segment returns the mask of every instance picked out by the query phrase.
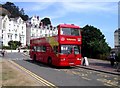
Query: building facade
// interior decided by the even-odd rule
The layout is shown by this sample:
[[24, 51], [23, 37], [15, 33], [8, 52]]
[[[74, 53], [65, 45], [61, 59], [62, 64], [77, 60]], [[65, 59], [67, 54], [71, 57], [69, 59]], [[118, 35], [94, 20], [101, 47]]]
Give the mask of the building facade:
[[56, 27], [52, 27], [51, 25], [45, 26], [42, 24], [40, 19], [39, 16], [32, 16], [26, 23], [27, 26], [26, 31], [26, 41], [27, 45], [30, 45], [30, 39], [39, 38], [43, 37], [47, 37], [52, 36], [58, 34]]
[[2, 49], [3, 40], [2, 39], [2, 16], [0, 16], [0, 49]]
[[117, 30], [115, 30], [114, 35], [114, 47], [116, 48], [120, 48], [120, 28]]
[[40, 20], [39, 16], [33, 16], [27, 21], [26, 22], [26, 42], [28, 46], [30, 43], [30, 39], [38, 37], [40, 34], [40, 27], [39, 29]]
[[45, 26], [41, 24], [43, 23], [40, 23], [41, 21], [39, 17], [40, 16], [32, 16], [29, 20], [25, 22], [26, 21], [23, 21], [21, 17], [15, 18], [10, 18], [6, 15], [7, 16], [0, 16], [1, 20], [0, 29], [0, 42], [3, 44], [1, 45], [8, 46], [8, 42], [12, 40], [13, 41], [19, 41], [21, 42], [23, 47], [27, 45], [30, 45], [30, 39], [36, 38], [47, 37], [51, 36], [56, 35], [58, 34], [57, 29], [56, 27], [52, 27], [51, 25]]
[[21, 17], [15, 18], [9, 18], [7, 15], [3, 17], [2, 15], [2, 22], [0, 30], [1, 30], [1, 35], [0, 36], [2, 40], [4, 46], [8, 46], [8, 42], [12, 40], [13, 41], [20, 41], [22, 44], [22, 46], [26, 46], [26, 24], [22, 19]]

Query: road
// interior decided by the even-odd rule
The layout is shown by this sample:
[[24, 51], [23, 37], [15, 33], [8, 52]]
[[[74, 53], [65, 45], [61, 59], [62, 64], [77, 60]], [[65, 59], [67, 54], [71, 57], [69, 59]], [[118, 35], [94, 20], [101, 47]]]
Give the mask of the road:
[[95, 71], [82, 68], [78, 67], [73, 67], [61, 68], [49, 67], [48, 65], [38, 62], [34, 62], [27, 56], [22, 53], [7, 53], [3, 59], [8, 59], [12, 60], [16, 63], [30, 71], [43, 78], [53, 84], [57, 86], [102, 86], [106, 88], [108, 85], [108, 87], [110, 86], [114, 87], [112, 86], [118, 86], [119, 82], [118, 81], [118, 76], [116, 75], [105, 73]]

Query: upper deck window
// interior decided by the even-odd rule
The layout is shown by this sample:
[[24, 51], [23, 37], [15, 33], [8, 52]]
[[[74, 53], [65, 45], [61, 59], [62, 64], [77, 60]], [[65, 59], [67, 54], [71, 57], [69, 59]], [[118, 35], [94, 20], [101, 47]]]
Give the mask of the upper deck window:
[[80, 29], [72, 28], [61, 28], [61, 30], [60, 34], [63, 35], [69, 35], [76, 36], [80, 36]]

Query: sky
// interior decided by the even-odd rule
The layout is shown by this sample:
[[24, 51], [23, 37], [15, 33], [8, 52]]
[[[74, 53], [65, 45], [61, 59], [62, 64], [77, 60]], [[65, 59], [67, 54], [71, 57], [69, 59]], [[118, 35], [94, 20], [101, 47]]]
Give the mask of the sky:
[[[20, 8], [23, 8], [25, 13], [26, 14], [30, 17], [34, 16], [35, 15], [40, 17], [40, 19], [42, 19], [46, 17], [49, 17], [51, 21], [53, 26], [57, 26], [59, 24], [63, 23], [70, 24], [74, 24], [80, 26], [81, 28], [88, 24], [89, 25], [91, 25], [99, 29], [105, 36], [106, 41], [110, 47], [114, 48], [114, 32], [117, 28], [118, 30], [118, 4], [119, 0], [59, 0], [61, 1], [55, 0], [24, 0], [24, 2], [20, 2], [19, 0], [11, 0], [14, 4]], [[5, 0], [4, 2], [6, 2]]]

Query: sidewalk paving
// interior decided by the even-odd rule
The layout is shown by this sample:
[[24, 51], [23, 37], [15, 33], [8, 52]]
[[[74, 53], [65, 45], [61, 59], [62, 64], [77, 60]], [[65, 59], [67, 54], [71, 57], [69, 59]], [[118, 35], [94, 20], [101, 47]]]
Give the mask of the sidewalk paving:
[[88, 58], [89, 66], [83, 66], [81, 65], [80, 67], [91, 70], [103, 72], [112, 74], [116, 75], [120, 75], [120, 72], [117, 72], [116, 67], [112, 67], [110, 63], [110, 61], [101, 60]]

